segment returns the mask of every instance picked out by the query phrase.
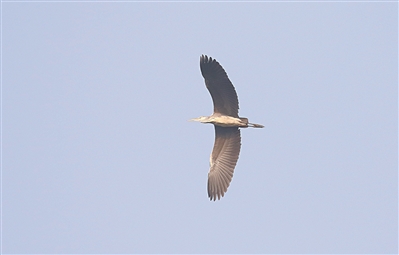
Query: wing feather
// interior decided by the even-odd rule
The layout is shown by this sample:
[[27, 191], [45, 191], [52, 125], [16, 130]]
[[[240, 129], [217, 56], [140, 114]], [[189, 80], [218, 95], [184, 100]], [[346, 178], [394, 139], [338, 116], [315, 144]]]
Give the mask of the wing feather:
[[227, 190], [233, 177], [234, 169], [238, 160], [239, 155], [241, 146], [241, 142], [240, 131], [238, 127], [221, 127], [215, 125], [215, 142], [211, 156], [210, 165], [211, 163], [210, 169], [208, 175], [208, 197], [212, 200], [220, 199], [224, 194]]
[[200, 58], [200, 67], [203, 78], [204, 77], [206, 86], [210, 93], [213, 101], [214, 107], [214, 113], [218, 113], [238, 118], [238, 112], [239, 106], [237, 94], [233, 85], [229, 79], [226, 72], [220, 64], [214, 59], [203, 54]]

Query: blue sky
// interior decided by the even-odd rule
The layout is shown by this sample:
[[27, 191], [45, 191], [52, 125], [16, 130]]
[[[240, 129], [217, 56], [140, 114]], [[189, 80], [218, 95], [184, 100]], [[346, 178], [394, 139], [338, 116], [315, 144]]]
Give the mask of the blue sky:
[[[398, 4], [393, 2], [282, 2], [278, 3], [210, 2], [2, 2], [2, 253], [398, 253]], [[214, 138], [213, 126], [186, 121], [191, 118], [212, 114], [212, 102], [199, 70], [199, 58], [202, 53], [217, 59], [226, 70], [238, 93], [241, 116], [265, 125], [264, 129], [242, 129], [242, 149], [232, 182], [224, 198], [210, 203], [206, 191], [207, 175]]]

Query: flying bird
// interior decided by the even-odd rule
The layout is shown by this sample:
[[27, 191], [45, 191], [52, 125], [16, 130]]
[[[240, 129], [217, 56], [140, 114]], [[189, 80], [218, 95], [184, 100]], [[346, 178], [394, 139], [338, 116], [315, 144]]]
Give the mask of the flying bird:
[[223, 197], [229, 186], [232, 179], [235, 167], [240, 153], [241, 143], [240, 128], [254, 127], [255, 128], [263, 128], [263, 125], [250, 123], [247, 118], [239, 117], [238, 112], [239, 106], [237, 94], [233, 85], [229, 79], [227, 74], [221, 65], [214, 59], [203, 54], [200, 58], [200, 68], [205, 84], [211, 95], [214, 107], [214, 111], [212, 115], [206, 117], [202, 116], [190, 120], [205, 123], [210, 123], [214, 125], [215, 131], [215, 143], [210, 158], [210, 167], [208, 175], [208, 183], [207, 187], [209, 200], [219, 200]]

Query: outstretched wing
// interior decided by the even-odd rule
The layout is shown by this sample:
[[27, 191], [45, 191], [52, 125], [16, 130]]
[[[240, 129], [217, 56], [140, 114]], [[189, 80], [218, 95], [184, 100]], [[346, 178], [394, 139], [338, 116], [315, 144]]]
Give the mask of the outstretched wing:
[[200, 56], [200, 67], [203, 78], [204, 77], [206, 86], [210, 93], [213, 101], [214, 107], [214, 113], [218, 113], [238, 118], [238, 108], [239, 110], [238, 98], [234, 87], [223, 68], [215, 59], [209, 58], [205, 55]]
[[220, 199], [224, 194], [229, 186], [232, 179], [235, 167], [239, 156], [241, 144], [240, 130], [236, 127], [221, 127], [215, 125], [215, 142], [212, 153], [210, 159], [210, 169], [208, 175], [208, 197], [212, 200]]

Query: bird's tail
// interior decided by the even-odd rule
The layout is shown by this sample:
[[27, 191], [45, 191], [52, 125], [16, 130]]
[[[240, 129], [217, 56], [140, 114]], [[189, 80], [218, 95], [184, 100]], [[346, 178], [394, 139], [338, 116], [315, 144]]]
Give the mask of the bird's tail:
[[249, 123], [248, 124], [249, 127], [258, 128], [263, 128], [264, 126], [259, 124]]

